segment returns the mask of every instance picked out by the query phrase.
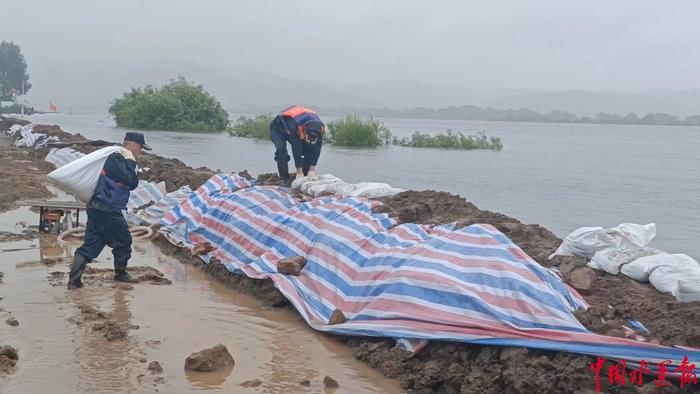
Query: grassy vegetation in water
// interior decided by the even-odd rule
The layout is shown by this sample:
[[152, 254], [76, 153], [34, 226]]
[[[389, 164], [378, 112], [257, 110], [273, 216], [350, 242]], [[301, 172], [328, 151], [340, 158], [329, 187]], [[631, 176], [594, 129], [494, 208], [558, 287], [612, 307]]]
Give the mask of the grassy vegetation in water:
[[376, 147], [381, 145], [388, 144], [391, 140], [391, 132], [384, 126], [382, 122], [372, 119], [363, 119], [354, 115], [350, 115], [342, 119], [330, 122], [328, 126], [327, 141], [337, 146], [350, 147]]
[[180, 77], [159, 88], [148, 85], [142, 88], [134, 88], [120, 98], [113, 100], [108, 112], [115, 118], [117, 126], [128, 128], [149, 130], [188, 131], [194, 132], [225, 131], [229, 124], [229, 116], [218, 101], [212, 96], [200, 85], [195, 85]]
[[426, 133], [415, 132], [410, 138], [393, 138], [393, 145], [426, 148], [435, 148], [465, 150], [484, 149], [499, 151], [503, 148], [501, 139], [497, 137], [489, 136], [484, 132], [480, 132], [475, 135], [466, 135], [461, 132], [449, 129], [445, 132], [434, 135]]
[[242, 116], [238, 118], [233, 126], [229, 130], [230, 135], [239, 137], [263, 139], [270, 139], [269, 126], [273, 118], [273, 116], [269, 114], [261, 114], [253, 118]]

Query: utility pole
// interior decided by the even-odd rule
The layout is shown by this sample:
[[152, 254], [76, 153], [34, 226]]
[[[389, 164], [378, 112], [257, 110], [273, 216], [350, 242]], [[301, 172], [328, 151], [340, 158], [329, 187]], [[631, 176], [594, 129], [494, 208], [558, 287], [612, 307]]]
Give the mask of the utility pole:
[[[25, 85], [24, 78], [22, 78], [22, 97], [24, 97], [25, 91]], [[21, 115], [24, 116], [24, 105], [22, 104], [20, 104], [21, 108]]]

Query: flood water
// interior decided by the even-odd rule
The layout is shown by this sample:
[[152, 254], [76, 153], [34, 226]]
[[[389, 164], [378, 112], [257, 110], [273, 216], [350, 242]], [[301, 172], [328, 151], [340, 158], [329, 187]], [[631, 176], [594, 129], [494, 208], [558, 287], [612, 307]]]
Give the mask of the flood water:
[[[0, 374], [0, 393], [137, 392], [190, 392], [204, 390], [241, 393], [324, 393], [323, 377], [328, 374], [340, 383], [339, 393], [377, 392], [382, 393], [401, 393], [396, 382], [387, 379], [354, 358], [350, 349], [330, 337], [318, 334], [306, 325], [294, 311], [264, 308], [252, 297], [243, 295], [210, 278], [198, 268], [186, 265], [162, 253], [148, 241], [136, 241], [130, 265], [154, 266], [172, 281], [172, 285], [134, 284], [131, 290], [115, 287], [110, 279], [101, 284], [88, 284], [82, 289], [67, 292], [64, 282], [53, 286], [47, 276], [54, 271], [68, 272], [70, 257], [78, 244], [58, 244], [54, 235], [45, 234], [38, 238], [0, 243], [0, 272], [4, 272], [4, 283], [0, 283], [0, 345], [11, 345], [19, 350], [19, 364], [14, 372], [6, 375]], [[191, 373], [184, 371], [184, 360], [189, 354], [218, 344], [225, 344], [235, 359], [235, 367], [214, 373]], [[140, 326], [131, 330], [125, 340], [107, 341], [99, 330], [94, 332], [92, 320], [76, 324], [75, 319], [82, 320], [80, 305], [87, 305], [113, 314], [116, 321]], [[38, 215], [25, 208], [0, 214], [0, 231], [21, 232], [21, 222], [33, 223]], [[91, 267], [112, 268], [111, 253], [107, 247]], [[155, 360], [161, 364], [164, 373], [152, 375], [146, 365]], [[263, 382], [258, 388], [243, 388], [241, 383], [256, 379]], [[4, 323], [9, 316], [19, 320], [19, 326], [13, 327]], [[298, 384], [304, 380], [311, 381], [307, 388]], [[49, 264], [59, 258], [62, 262]]]
[[[457, 151], [409, 148], [392, 146], [373, 150], [346, 149], [324, 146], [318, 172], [333, 174], [349, 182], [378, 181], [409, 189], [433, 189], [458, 193], [482, 208], [507, 214], [525, 222], [541, 224], [563, 237], [575, 228], [583, 226], [613, 226], [623, 222], [645, 223], [656, 222], [658, 234], [653, 246], [671, 253], [687, 253], [700, 261], [700, 157], [700, 127], [493, 122], [436, 120], [382, 119], [395, 135], [410, 135], [413, 131], [438, 132], [450, 128], [469, 133], [485, 131], [502, 139], [504, 148], [501, 152], [479, 151]], [[166, 132], [147, 132], [147, 138], [155, 153], [180, 159], [192, 166], [204, 166], [227, 171], [248, 169], [252, 174], [276, 171], [271, 143], [216, 134], [201, 134]], [[61, 125], [66, 131], [79, 132], [89, 138], [119, 141], [124, 135], [105, 114], [79, 115], [53, 114], [31, 116], [34, 121]]]

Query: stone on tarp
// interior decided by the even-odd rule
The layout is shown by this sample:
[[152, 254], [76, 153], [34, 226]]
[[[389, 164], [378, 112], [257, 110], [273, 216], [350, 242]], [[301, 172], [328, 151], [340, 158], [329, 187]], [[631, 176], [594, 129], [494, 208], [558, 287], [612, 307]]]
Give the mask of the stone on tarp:
[[277, 272], [283, 274], [288, 275], [299, 276], [304, 267], [306, 263], [306, 259], [301, 256], [294, 256], [285, 258], [278, 261], [277, 266]]
[[203, 255], [209, 253], [214, 250], [214, 248], [211, 244], [210, 242], [202, 242], [195, 244], [195, 245], [191, 252], [193, 256], [198, 256]]
[[341, 310], [336, 308], [333, 312], [329, 320], [328, 325], [332, 325], [341, 324], [348, 320], [347, 319], [344, 314]]

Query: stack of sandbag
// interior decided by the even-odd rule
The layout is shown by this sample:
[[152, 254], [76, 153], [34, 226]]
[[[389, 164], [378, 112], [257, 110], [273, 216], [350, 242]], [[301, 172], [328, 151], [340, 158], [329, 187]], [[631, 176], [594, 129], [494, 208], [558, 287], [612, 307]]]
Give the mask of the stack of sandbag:
[[394, 195], [405, 190], [396, 188], [386, 183], [368, 182], [363, 182], [354, 184], [350, 184], [345, 182], [331, 174], [324, 174], [319, 176], [296, 178], [292, 184], [292, 188], [298, 189], [304, 193], [314, 197], [325, 196], [334, 196], [343, 198], [352, 197], [360, 197], [371, 198]]
[[642, 225], [630, 223], [624, 223], [617, 226], [606, 229], [599, 227], [583, 227], [576, 230], [567, 236], [563, 242], [559, 247], [550, 257], [559, 256], [577, 256], [586, 257], [590, 259], [598, 252], [608, 249], [615, 249], [621, 251], [627, 251], [634, 250], [646, 247], [656, 236], [656, 225], [652, 223], [646, 225]]
[[48, 136], [43, 133], [34, 132], [35, 124], [31, 123], [23, 126], [16, 124], [12, 125], [6, 132], [15, 140], [15, 145], [19, 147], [24, 147], [37, 149], [42, 147], [52, 141], [58, 141], [58, 137], [54, 136]]
[[664, 253], [640, 258], [622, 266], [621, 271], [623, 274], [633, 279], [643, 282], [649, 282], [660, 292], [673, 294], [679, 301], [685, 302], [700, 301], [700, 264], [695, 260], [689, 256], [684, 254], [671, 254]]
[[674, 295], [681, 302], [700, 301], [700, 264], [686, 254], [670, 254], [648, 246], [656, 234], [656, 227], [654, 223], [643, 225], [624, 223], [618, 226], [606, 229], [599, 227], [582, 227], [569, 234], [561, 245], [549, 258], [556, 256], [578, 256], [590, 259], [587, 265], [591, 268], [615, 275], [621, 273], [638, 281], [651, 283], [658, 291]]

